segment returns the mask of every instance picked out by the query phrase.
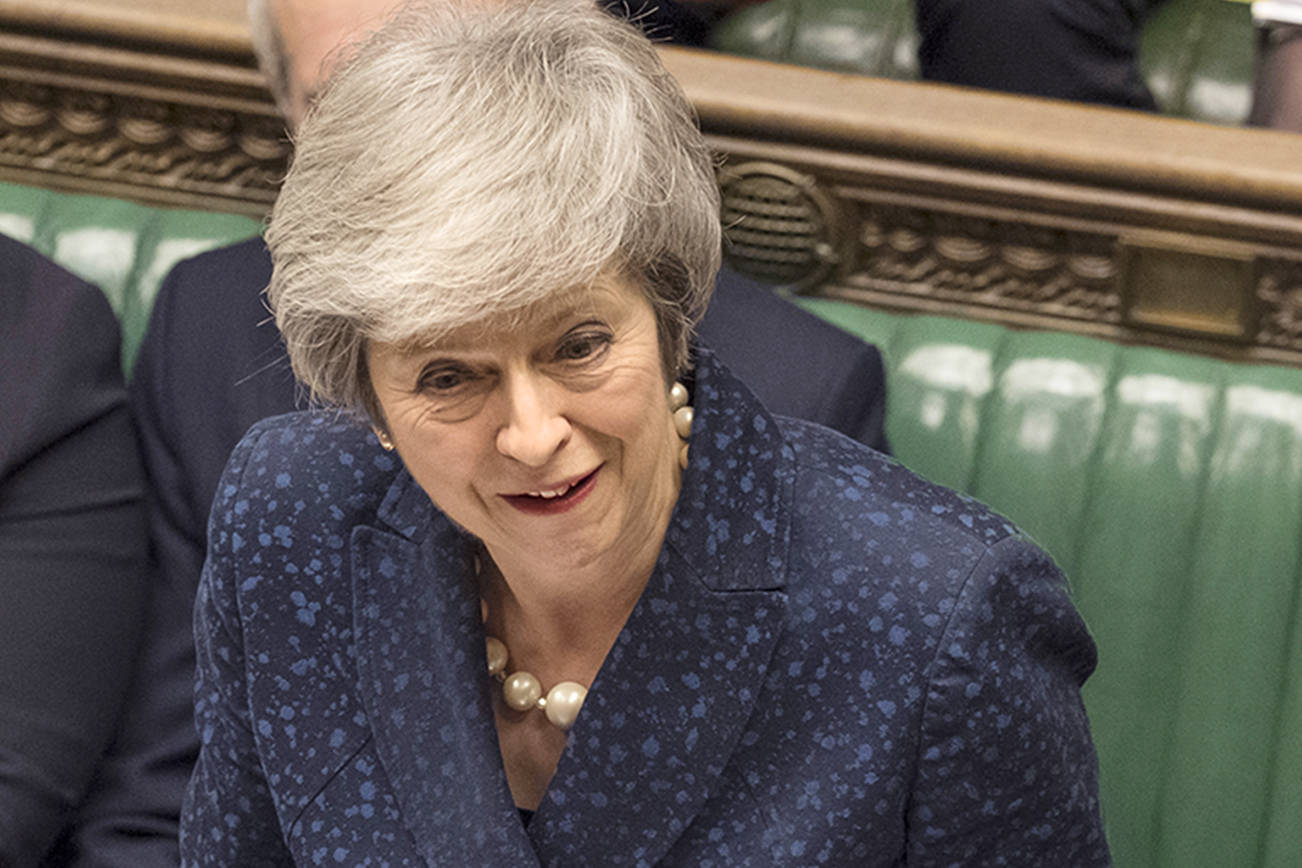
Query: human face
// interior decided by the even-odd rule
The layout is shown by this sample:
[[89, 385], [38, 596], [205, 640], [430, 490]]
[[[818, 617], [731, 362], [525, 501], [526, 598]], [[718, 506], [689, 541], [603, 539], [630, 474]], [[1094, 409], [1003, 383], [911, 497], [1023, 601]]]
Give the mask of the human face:
[[286, 57], [289, 89], [288, 121], [291, 127], [297, 127], [315, 98], [317, 92], [345, 48], [379, 27], [396, 4], [395, 0], [272, 0], [269, 9], [276, 23]]
[[415, 346], [375, 343], [367, 350], [371, 380], [390, 436], [413, 478], [447, 516], [482, 540], [505, 574], [509, 564], [560, 568], [560, 574], [576, 575], [588, 566], [613, 571], [653, 566], [678, 493], [680, 440], [674, 430], [652, 308], [639, 287], [623, 277], [608, 277], [589, 290], [558, 293], [527, 309], [522, 317], [493, 318], [458, 329], [436, 341]]

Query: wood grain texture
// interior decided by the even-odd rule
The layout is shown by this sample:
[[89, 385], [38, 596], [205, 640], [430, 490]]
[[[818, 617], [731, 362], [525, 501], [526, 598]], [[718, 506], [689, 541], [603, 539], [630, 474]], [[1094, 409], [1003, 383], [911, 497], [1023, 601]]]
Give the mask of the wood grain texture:
[[[807, 292], [889, 309], [936, 313], [1021, 326], [1063, 330], [1238, 359], [1302, 364], [1302, 163], [1295, 158], [1302, 140], [1290, 134], [1214, 126], [1124, 111], [820, 71], [665, 46], [660, 54], [696, 107], [708, 142], [724, 159], [725, 224], [733, 266]], [[289, 156], [288, 140], [249, 50], [241, 0], [0, 0], [0, 179], [163, 204], [262, 216], [272, 201]]]
[[244, 0], [87, 0], [0, 0], [0, 29], [29, 28], [45, 36], [74, 32], [94, 35], [97, 39], [160, 43], [196, 51], [247, 54], [249, 50]]

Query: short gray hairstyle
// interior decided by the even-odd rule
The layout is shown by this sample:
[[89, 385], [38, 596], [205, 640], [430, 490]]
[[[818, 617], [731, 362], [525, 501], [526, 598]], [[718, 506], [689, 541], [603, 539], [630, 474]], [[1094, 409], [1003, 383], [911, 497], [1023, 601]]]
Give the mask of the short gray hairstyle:
[[641, 287], [655, 311], [665, 375], [671, 379], [687, 366], [689, 336], [705, 309], [721, 261], [721, 229], [713, 160], [697, 128], [693, 110], [646, 38], [630, 24], [601, 12], [591, 0], [519, 0], [487, 7], [482, 0], [443, 0], [406, 8], [373, 35], [333, 77], [302, 126], [295, 156], [266, 233], [275, 268], [267, 294], [295, 373], [317, 401], [366, 412], [381, 425], [366, 367], [367, 343], [435, 339], [451, 329], [533, 305], [556, 291], [590, 286], [605, 274], [620, 273]]
[[278, 24], [274, 18], [268, 0], [248, 0], [247, 11], [250, 35], [254, 54], [271, 93], [283, 117], [290, 118], [292, 101], [288, 59]]

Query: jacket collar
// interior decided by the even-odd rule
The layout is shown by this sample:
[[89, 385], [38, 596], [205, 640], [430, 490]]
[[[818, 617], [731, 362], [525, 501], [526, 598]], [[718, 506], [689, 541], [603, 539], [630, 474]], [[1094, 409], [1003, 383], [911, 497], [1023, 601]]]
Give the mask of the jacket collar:
[[425, 858], [479, 864], [601, 864], [612, 853], [637, 854], [637, 862], [654, 863], [666, 853], [712, 792], [752, 712], [783, 624], [793, 456], [771, 415], [703, 348], [696, 364], [691, 458], [654, 574], [592, 686], [543, 803], [525, 835], [515, 813], [500, 760], [485, 665], [477, 594], [469, 578], [472, 540], [438, 511], [405, 471], [389, 491], [376, 515], [383, 528], [357, 527], [351, 541], [360, 690], [388, 776]]

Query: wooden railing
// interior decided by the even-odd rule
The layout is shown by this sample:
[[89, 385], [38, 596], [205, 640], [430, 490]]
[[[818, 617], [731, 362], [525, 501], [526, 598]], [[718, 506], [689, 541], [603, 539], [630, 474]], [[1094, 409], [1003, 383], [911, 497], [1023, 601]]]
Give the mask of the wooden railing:
[[283, 127], [253, 60], [240, 0], [134, 0], [0, 0], [0, 177], [17, 182], [131, 198], [151, 203], [263, 215], [273, 200], [289, 153]]
[[[720, 155], [730, 258], [738, 269], [809, 292], [884, 307], [1071, 331], [1246, 360], [1302, 363], [1302, 138], [961, 89], [856, 77], [666, 47], [663, 59], [697, 106], [703, 129]], [[288, 142], [250, 54], [240, 0], [216, 0], [204, 17], [173, 0], [0, 0], [0, 179], [168, 204], [262, 215], [273, 199], [288, 156]]]

